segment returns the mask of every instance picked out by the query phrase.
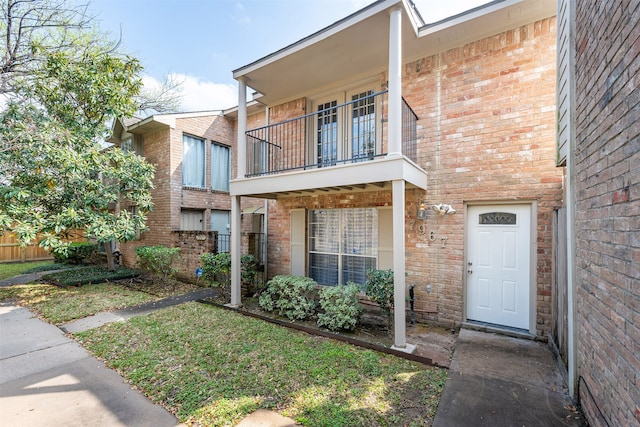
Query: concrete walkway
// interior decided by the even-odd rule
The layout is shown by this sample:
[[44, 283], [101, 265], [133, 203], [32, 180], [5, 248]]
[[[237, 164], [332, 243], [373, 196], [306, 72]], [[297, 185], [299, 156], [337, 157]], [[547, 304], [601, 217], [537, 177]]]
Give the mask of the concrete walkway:
[[60, 329], [38, 319], [27, 309], [8, 302], [1, 302], [0, 307], [0, 415], [2, 425], [27, 427], [32, 426], [68, 427], [103, 426], [175, 426], [179, 421], [163, 408], [154, 404], [141, 394], [131, 389], [118, 374], [90, 355], [82, 346], [64, 335]]
[[[39, 426], [175, 426], [179, 422], [173, 415], [130, 388], [117, 373], [89, 355], [85, 349], [62, 332], [75, 333], [148, 313], [155, 310], [211, 296], [215, 291], [209, 287], [186, 294], [112, 312], [101, 313], [56, 327], [36, 318], [26, 309], [9, 302], [0, 303], [0, 417], [2, 425]], [[582, 426], [587, 425], [574, 407], [547, 344], [538, 342], [463, 329], [459, 334], [448, 377], [434, 423], [434, 427], [499, 426]], [[245, 418], [239, 425], [245, 427], [295, 426], [295, 422], [271, 411], [259, 410]], [[33, 281], [39, 278], [37, 274], [1, 281], [0, 286]]]
[[545, 343], [470, 330], [461, 329], [448, 376], [433, 427], [502, 426], [581, 426], [586, 425], [580, 413], [576, 412], [550, 350]]
[[[203, 288], [193, 292], [111, 312], [103, 312], [56, 327], [37, 318], [29, 310], [11, 302], [0, 302], [0, 425], [28, 427], [117, 427], [121, 426], [134, 427], [140, 426], [167, 427], [182, 426], [174, 415], [149, 400], [141, 393], [132, 389], [116, 371], [110, 369], [93, 357], [79, 344], [63, 333], [77, 333], [111, 323], [120, 321], [186, 302], [215, 296], [216, 289]], [[297, 425], [294, 421], [269, 410], [259, 410], [246, 417], [239, 425], [243, 427], [288, 427]], [[39, 279], [44, 273], [34, 273], [0, 281], [0, 287], [29, 283]]]

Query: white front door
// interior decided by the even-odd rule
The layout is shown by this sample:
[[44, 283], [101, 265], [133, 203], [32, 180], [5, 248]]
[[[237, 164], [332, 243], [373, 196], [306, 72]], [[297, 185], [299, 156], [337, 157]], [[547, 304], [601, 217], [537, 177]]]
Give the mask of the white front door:
[[469, 206], [467, 219], [468, 237], [466, 274], [467, 278], [467, 319], [505, 326], [529, 330], [530, 296], [530, 281], [531, 205], [493, 205], [491, 206]]

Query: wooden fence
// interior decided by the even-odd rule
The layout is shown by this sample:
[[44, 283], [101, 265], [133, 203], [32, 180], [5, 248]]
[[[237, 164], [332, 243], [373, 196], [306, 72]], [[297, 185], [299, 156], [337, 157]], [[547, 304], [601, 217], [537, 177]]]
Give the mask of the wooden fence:
[[[21, 248], [16, 237], [11, 233], [5, 231], [4, 234], [0, 235], [0, 263], [21, 262], [45, 260], [53, 259], [53, 256], [46, 250], [38, 246], [38, 242], [37, 239], [24, 248]], [[80, 241], [85, 239], [81, 236], [75, 239], [69, 239], [72, 241]]]

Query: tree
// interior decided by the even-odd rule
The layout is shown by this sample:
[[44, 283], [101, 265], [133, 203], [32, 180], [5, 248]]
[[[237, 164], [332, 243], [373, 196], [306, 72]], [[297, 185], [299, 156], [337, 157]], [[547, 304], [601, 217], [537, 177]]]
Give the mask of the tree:
[[[49, 55], [64, 52], [79, 53], [86, 50], [90, 53], [97, 45], [105, 52], [117, 54], [119, 42], [110, 41], [108, 36], [99, 32], [94, 25], [95, 19], [88, 12], [88, 3], [80, 4], [63, 0], [0, 0], [0, 12], [3, 16], [0, 20], [0, 95], [11, 96], [19, 92], [18, 86], [30, 85], [39, 78], [39, 72], [48, 60]], [[167, 76], [163, 82], [153, 87], [144, 87], [133, 96], [139, 112], [166, 112], [179, 110], [182, 98], [180, 91], [181, 82]]]
[[[132, 240], [145, 227], [146, 215], [152, 206], [151, 194], [154, 167], [136, 154], [113, 147], [106, 148], [102, 142], [108, 133], [108, 118], [132, 116], [139, 107], [138, 98], [142, 84], [140, 76], [142, 67], [136, 59], [117, 53], [110, 43], [97, 43], [93, 32], [77, 32], [64, 40], [73, 40], [69, 46], [56, 42], [57, 49], [41, 45], [41, 36], [30, 38], [32, 61], [10, 59], [3, 65], [12, 64], [7, 75], [2, 70], [2, 86], [10, 88], [11, 96], [0, 118], [0, 228], [15, 233], [23, 246], [40, 236], [40, 247], [65, 249], [64, 240], [80, 229], [100, 242]], [[10, 0], [4, 4], [15, 7], [49, 2]], [[114, 267], [110, 246], [106, 244], [109, 266]], [[81, 28], [81, 22], [70, 22], [68, 29]], [[61, 31], [57, 24], [52, 24], [54, 37]], [[46, 21], [36, 20], [37, 26], [46, 27]]]

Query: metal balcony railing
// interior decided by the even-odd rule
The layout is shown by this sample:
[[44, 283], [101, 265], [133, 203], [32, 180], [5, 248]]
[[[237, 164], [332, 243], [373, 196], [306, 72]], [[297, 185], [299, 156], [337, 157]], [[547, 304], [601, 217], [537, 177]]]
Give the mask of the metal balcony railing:
[[[290, 171], [312, 169], [373, 160], [388, 154], [388, 112], [387, 91], [375, 93], [371, 91], [353, 96], [352, 100], [343, 104], [325, 103], [318, 107], [318, 111], [278, 123], [247, 131], [247, 158], [246, 177], [274, 174]], [[402, 146], [403, 154], [415, 162], [417, 154], [417, 116], [403, 98], [402, 113]]]

